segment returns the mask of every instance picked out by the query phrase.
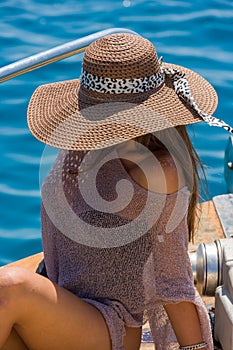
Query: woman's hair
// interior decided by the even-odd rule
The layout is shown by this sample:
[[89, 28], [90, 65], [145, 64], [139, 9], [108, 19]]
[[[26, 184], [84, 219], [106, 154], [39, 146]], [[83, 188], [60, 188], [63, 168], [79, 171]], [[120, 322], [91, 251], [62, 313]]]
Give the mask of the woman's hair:
[[133, 139], [146, 147], [151, 151], [160, 150], [169, 152], [178, 162], [182, 169], [186, 184], [190, 191], [191, 195], [188, 210], [188, 216], [189, 240], [193, 242], [194, 240], [194, 233], [197, 227], [198, 221], [199, 223], [200, 206], [197, 206], [198, 202], [200, 199], [199, 185], [203, 186], [198, 171], [199, 167], [205, 179], [205, 175], [202, 163], [192, 144], [185, 126], [181, 125], [176, 127], [163, 130], [155, 133], [150, 133]]

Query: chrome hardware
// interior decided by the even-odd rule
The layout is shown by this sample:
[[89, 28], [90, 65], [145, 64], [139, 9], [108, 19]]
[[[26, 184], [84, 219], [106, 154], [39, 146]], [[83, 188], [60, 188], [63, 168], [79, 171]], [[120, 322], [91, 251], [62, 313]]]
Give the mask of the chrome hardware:
[[215, 294], [216, 289], [222, 282], [222, 248], [220, 239], [214, 242], [206, 243], [201, 243], [198, 247], [197, 251], [194, 253], [190, 253], [190, 258], [192, 266], [193, 272], [194, 282], [199, 293], [203, 295], [208, 295], [210, 296]]
[[71, 41], [53, 48], [28, 57], [15, 62], [1, 68], [0, 69], [0, 83], [33, 70], [49, 64], [77, 54], [83, 52], [88, 45], [92, 42], [100, 38], [110, 34], [119, 33], [127, 33], [138, 34], [133, 31], [127, 29], [121, 28], [113, 28], [104, 30], [84, 37], [73, 41]]

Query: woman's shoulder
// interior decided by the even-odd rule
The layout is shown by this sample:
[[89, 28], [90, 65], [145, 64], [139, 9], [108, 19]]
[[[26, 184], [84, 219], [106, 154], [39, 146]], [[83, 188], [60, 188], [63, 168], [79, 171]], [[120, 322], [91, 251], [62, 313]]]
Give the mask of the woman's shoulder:
[[133, 178], [140, 185], [148, 190], [154, 192], [170, 194], [176, 192], [181, 188], [185, 186], [184, 176], [181, 164], [167, 151], [155, 151], [150, 153], [150, 155], [141, 161], [140, 167], [134, 167], [130, 170], [130, 174]]

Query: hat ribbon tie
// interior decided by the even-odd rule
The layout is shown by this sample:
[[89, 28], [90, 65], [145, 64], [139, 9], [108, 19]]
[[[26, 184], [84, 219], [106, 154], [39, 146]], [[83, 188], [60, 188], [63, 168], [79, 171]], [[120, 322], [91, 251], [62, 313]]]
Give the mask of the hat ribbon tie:
[[164, 84], [166, 76], [172, 80], [174, 89], [179, 98], [184, 100], [189, 106], [193, 108], [202, 119], [210, 126], [220, 127], [233, 134], [233, 128], [222, 120], [206, 113], [199, 108], [191, 92], [186, 75], [181, 71], [172, 68], [164, 67], [162, 63], [162, 56], [159, 60], [161, 71], [158, 73], [152, 74], [151, 76], [142, 78], [107, 78], [94, 75], [83, 70], [80, 79], [80, 84], [85, 88], [92, 91], [108, 94], [134, 94], [146, 92], [156, 88], [159, 88]]
[[233, 133], [233, 128], [222, 120], [215, 117], [206, 113], [200, 109], [195, 101], [190, 89], [186, 75], [182, 72], [181, 71], [170, 68], [165, 67], [161, 65], [161, 70], [166, 76], [171, 78], [173, 85], [174, 89], [178, 96], [182, 99], [194, 109], [198, 114], [209, 126], [213, 126], [220, 127], [226, 130], [231, 133]]

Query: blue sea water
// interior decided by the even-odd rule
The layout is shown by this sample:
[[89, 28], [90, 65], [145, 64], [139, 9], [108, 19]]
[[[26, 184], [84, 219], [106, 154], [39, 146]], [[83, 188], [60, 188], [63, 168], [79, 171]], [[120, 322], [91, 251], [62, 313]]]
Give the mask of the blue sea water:
[[[119, 27], [131, 29], [151, 40], [156, 47], [159, 55], [163, 56], [165, 61], [186, 66], [200, 73], [212, 83], [218, 92], [219, 105], [215, 114], [229, 123], [233, 124], [233, 103], [232, 99], [233, 87], [233, 2], [229, 0], [197, 0], [193, 1], [177, 0], [116, 0], [112, 1], [78, 0], [50, 0], [1, 0], [0, 5], [1, 20], [0, 25], [0, 67], [17, 60], [58, 45], [107, 28]], [[54, 81], [79, 77], [82, 57], [79, 55], [26, 74], [0, 85], [0, 153], [1, 157], [0, 178], [0, 265], [4, 264], [34, 253], [41, 251], [40, 220], [40, 196], [39, 175], [40, 159], [45, 147], [30, 135], [26, 121], [26, 109], [31, 94], [38, 85]], [[210, 197], [227, 192], [223, 171], [224, 152], [229, 135], [221, 129], [208, 127], [202, 123], [194, 126], [190, 132], [195, 146], [205, 166], [209, 188]]]

